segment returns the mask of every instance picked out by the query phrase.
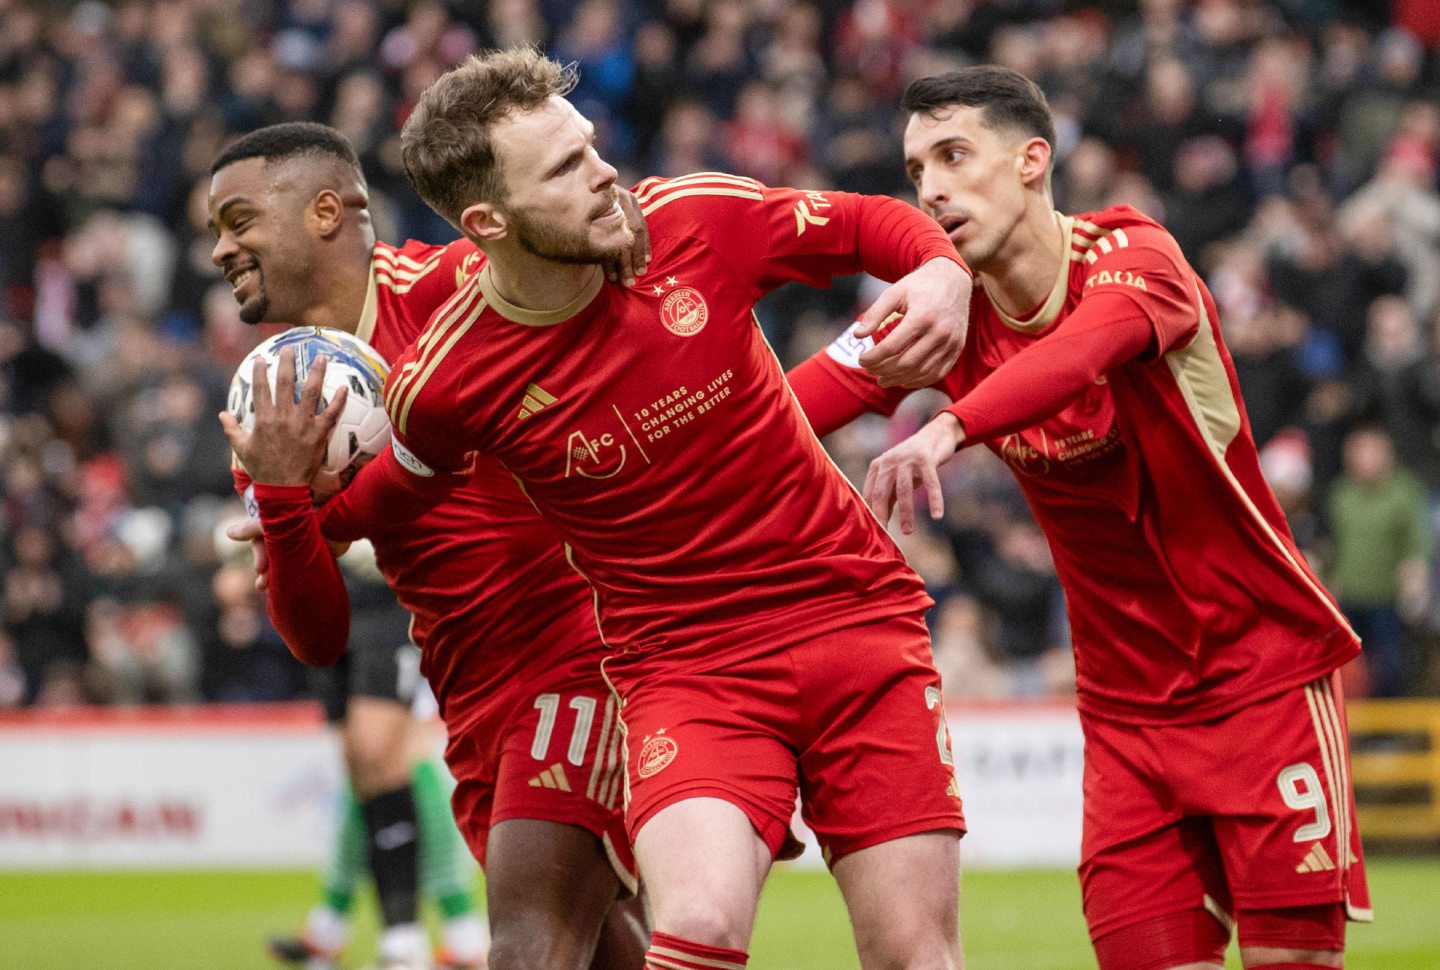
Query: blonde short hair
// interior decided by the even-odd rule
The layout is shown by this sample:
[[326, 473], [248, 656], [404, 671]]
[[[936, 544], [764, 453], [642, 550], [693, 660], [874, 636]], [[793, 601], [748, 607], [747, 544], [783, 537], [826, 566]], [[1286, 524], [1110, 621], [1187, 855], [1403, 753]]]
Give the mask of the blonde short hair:
[[457, 227], [464, 209], [478, 202], [503, 202], [507, 193], [491, 135], [492, 125], [514, 112], [537, 109], [554, 96], [563, 97], [573, 89], [578, 77], [573, 65], [566, 66], [546, 57], [536, 48], [528, 45], [473, 55], [425, 90], [401, 133], [402, 157], [406, 173], [420, 196], [437, 212]]

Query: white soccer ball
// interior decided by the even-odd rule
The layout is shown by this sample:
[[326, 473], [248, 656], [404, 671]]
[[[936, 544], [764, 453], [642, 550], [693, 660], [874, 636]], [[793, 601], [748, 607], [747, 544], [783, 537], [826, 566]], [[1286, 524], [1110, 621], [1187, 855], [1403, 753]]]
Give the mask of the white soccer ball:
[[226, 407], [248, 431], [254, 427], [255, 404], [252, 386], [254, 360], [265, 360], [271, 393], [275, 391], [280, 351], [288, 347], [294, 349], [296, 369], [295, 398], [297, 402], [310, 366], [321, 357], [328, 358], [319, 408], [323, 410], [341, 386], [350, 388], [346, 404], [330, 439], [322, 469], [338, 476], [342, 484], [348, 482], [356, 470], [389, 445], [391, 429], [384, 403], [384, 388], [389, 366], [369, 344], [344, 331], [332, 328], [297, 327], [268, 339], [251, 351], [238, 367], [231, 383]]

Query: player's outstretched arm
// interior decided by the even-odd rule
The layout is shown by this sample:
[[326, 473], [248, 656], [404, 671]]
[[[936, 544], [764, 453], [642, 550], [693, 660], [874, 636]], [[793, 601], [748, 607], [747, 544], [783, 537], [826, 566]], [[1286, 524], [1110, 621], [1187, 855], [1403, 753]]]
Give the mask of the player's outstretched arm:
[[902, 316], [890, 332], [859, 360], [878, 380], [881, 387], [925, 387], [940, 381], [954, 366], [964, 345], [968, 330], [970, 300], [973, 283], [971, 275], [963, 265], [950, 258], [933, 258], [888, 287], [861, 317], [855, 335], [862, 339], [877, 333], [895, 313]]
[[261, 574], [257, 556], [257, 587], [267, 588], [267, 613], [292, 654], [306, 664], [325, 667], [334, 664], [348, 646], [350, 606], [344, 583], [332, 551], [321, 535], [309, 487], [259, 484], [255, 485], [254, 496], [260, 519], [251, 519], [230, 528], [230, 536], [240, 541], [261, 539], [267, 570]]
[[886, 524], [898, 506], [901, 531], [909, 535], [915, 528], [915, 492], [918, 487], [925, 487], [931, 518], [937, 520], [944, 515], [943, 495], [938, 475], [938, 468], [951, 458], [965, 440], [964, 428], [953, 414], [942, 412], [914, 435], [882, 454], [871, 463], [863, 489], [863, 498], [882, 524]]

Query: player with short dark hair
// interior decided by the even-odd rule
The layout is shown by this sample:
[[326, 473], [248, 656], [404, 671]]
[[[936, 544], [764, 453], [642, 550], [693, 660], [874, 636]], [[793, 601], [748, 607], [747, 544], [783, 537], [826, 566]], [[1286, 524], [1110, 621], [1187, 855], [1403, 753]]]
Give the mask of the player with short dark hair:
[[[1074, 216], [1055, 213], [1049, 185], [1053, 131], [1040, 89], [1014, 71], [985, 66], [915, 82], [906, 95], [905, 165], [922, 203], [977, 274], [968, 341], [956, 368], [936, 385], [955, 401], [918, 433], [874, 461], [865, 485], [866, 500], [884, 522], [898, 505], [902, 530], [914, 530], [914, 488], [925, 486], [932, 518], [944, 513], [937, 469], [965, 446], [984, 443], [1011, 466], [1049, 543], [1067, 596], [1086, 749], [1084, 837], [1080, 870], [1086, 916], [1102, 970], [1219, 969], [1234, 923], [1246, 968], [1340, 968], [1346, 920], [1371, 918], [1350, 783], [1343, 703], [1336, 671], [1360, 650], [1355, 634], [1306, 564], [1264, 479], [1212, 298], [1168, 232], [1126, 205]], [[879, 387], [854, 362], [867, 342], [852, 335], [791, 371], [792, 386], [822, 436], [866, 411], [892, 412], [903, 392]]]
[[[494, 939], [490, 966], [638, 967], [644, 949], [643, 918], [637, 902], [614, 904], [635, 889], [631, 857], [620, 816], [619, 741], [612, 703], [598, 669], [602, 649], [587, 588], [565, 561], [556, 532], [542, 521], [499, 463], [479, 463], [447, 501], [419, 520], [372, 531], [377, 565], [414, 620], [410, 628], [449, 734], [446, 759], [458, 784], [453, 797], [457, 820], [475, 856], [485, 866]], [[355, 334], [392, 362], [419, 333], [431, 313], [483, 264], [484, 256], [466, 239], [442, 246], [410, 242], [399, 248], [375, 240], [369, 220], [367, 187], [352, 150], [339, 133], [317, 124], [285, 124], [255, 131], [222, 153], [214, 164], [209, 205], [217, 242], [212, 256], [234, 288], [244, 320], [337, 327]], [[353, 604], [315, 524], [310, 486], [250, 482], [241, 469], [236, 476], [263, 525], [269, 612], [293, 653], [311, 665], [328, 666], [369, 649], [350, 619]], [[423, 966], [413, 949], [383, 952], [398, 967]], [[628, 249], [613, 268], [618, 276], [632, 272]], [[269, 398], [263, 375], [256, 391]]]
[[[760, 888], [785, 839], [797, 792], [846, 898], [863, 967], [958, 968], [958, 840], [963, 824], [923, 613], [929, 602], [921, 582], [810, 433], [752, 316], [755, 300], [789, 279], [825, 286], [834, 275], [863, 271], [896, 282], [865, 315], [872, 323], [904, 310], [897, 369], [930, 359], [943, 368], [963, 329], [969, 274], [934, 222], [894, 199], [769, 187], [720, 172], [642, 181], [634, 190], [649, 223], [654, 254], [645, 286], [607, 287], [597, 265], [627, 242], [627, 228], [616, 205], [616, 171], [595, 152], [595, 128], [565, 98], [567, 75], [531, 49], [475, 56], [428, 88], [401, 135], [406, 168], [424, 197], [487, 252], [487, 265], [437, 313], [420, 341], [399, 359], [386, 391], [396, 447], [373, 461], [322, 514], [331, 538], [351, 539], [442, 496], [473, 451], [503, 461], [564, 539], [572, 563], [591, 580], [627, 744], [627, 813], [656, 923], [647, 967], [717, 970], [744, 966]], [[301, 425], [314, 416], [285, 404]], [[438, 187], [470, 186], [454, 198]]]

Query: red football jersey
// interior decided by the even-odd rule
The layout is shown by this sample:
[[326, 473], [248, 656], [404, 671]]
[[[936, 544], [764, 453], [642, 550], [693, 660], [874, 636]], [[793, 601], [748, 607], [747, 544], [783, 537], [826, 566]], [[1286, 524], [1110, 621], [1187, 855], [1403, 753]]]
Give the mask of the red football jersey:
[[[402, 605], [413, 615], [412, 637], [422, 649], [422, 667], [451, 731], [462, 729], [475, 701], [491, 699], [522, 664], [545, 668], [548, 660], [534, 651], [540, 643], [559, 653], [587, 647], [537, 635], [553, 619], [571, 610], [591, 611], [591, 590], [565, 560], [560, 534], [539, 516], [508, 473], [497, 461], [476, 461], [470, 482], [417, 520], [394, 526], [379, 522], [369, 533], [380, 569]], [[369, 289], [357, 333], [392, 364], [419, 335], [431, 314], [483, 265], [483, 255], [469, 241], [459, 240], [443, 247], [410, 242], [399, 248], [376, 243]], [[597, 635], [591, 644], [599, 661], [600, 644]]]
[[[1348, 661], [1359, 649], [1355, 636], [1300, 554], [1264, 478], [1212, 297], [1164, 228], [1127, 206], [1074, 217], [1060, 216], [1067, 257], [1048, 299], [1025, 320], [1010, 317], [993, 304], [981, 286], [974, 289], [968, 343], [954, 371], [937, 387], [950, 396], [971, 440], [983, 442], [1011, 466], [1048, 541], [1067, 597], [1082, 710], [1115, 718], [1152, 722], [1207, 719], [1232, 711], [1249, 701], [1309, 682]], [[990, 435], [986, 415], [967, 411], [965, 398], [1003, 363], [1028, 349], [1044, 347], [1089, 296], [1119, 293], [1136, 304], [1153, 332], [1149, 352], [1102, 375], [1051, 417], [1019, 432]], [[880, 389], [855, 360], [866, 347], [844, 337], [811, 361], [871, 409], [890, 413], [906, 392]], [[802, 405], [816, 407], [832, 387], [802, 390]], [[1011, 400], [1022, 400], [1027, 389], [1015, 380]]]
[[472, 450], [504, 461], [541, 513], [556, 523], [568, 543], [572, 561], [594, 585], [602, 633], [610, 646], [630, 650], [685, 644], [774, 648], [857, 623], [921, 610], [929, 604], [923, 585], [811, 433], [752, 314], [753, 304], [764, 292], [791, 279], [824, 286], [835, 275], [870, 270], [904, 272], [949, 244], [901, 204], [845, 194], [767, 188], [749, 179], [707, 173], [675, 180], [648, 179], [635, 188], [650, 228], [653, 253], [648, 274], [636, 288], [607, 284], [598, 268], [576, 300], [552, 313], [530, 311], [506, 302], [484, 268], [438, 313], [424, 336], [393, 368], [386, 392], [401, 463], [421, 475], [464, 467]]

